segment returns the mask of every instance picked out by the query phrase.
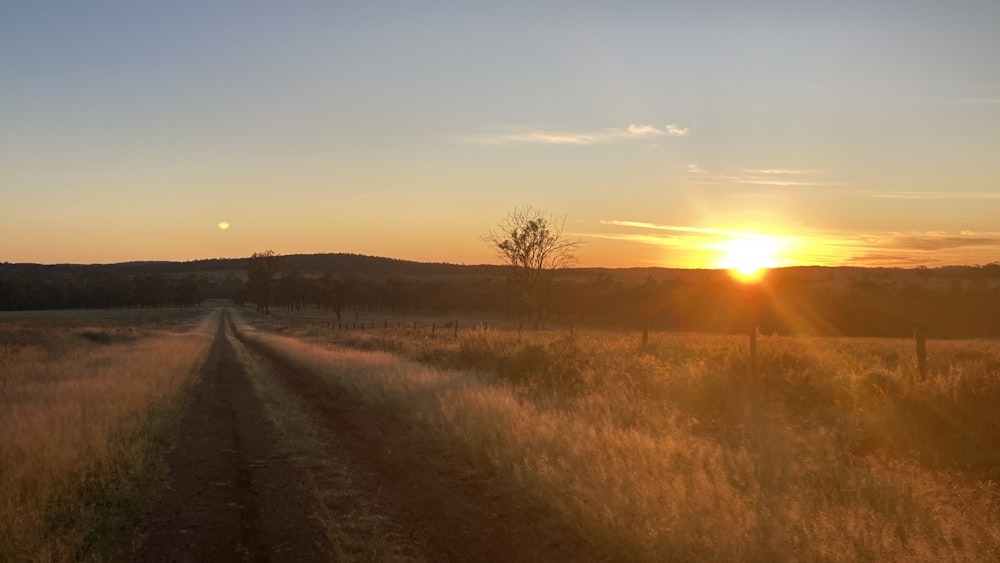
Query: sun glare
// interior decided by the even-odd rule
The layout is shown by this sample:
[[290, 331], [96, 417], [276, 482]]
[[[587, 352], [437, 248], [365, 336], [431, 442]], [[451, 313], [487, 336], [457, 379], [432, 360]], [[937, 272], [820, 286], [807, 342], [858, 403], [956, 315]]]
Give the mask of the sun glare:
[[226, 221], [220, 221], [218, 224], [219, 229], [223, 230], [227, 230], [230, 226], [230, 223]]
[[725, 242], [718, 249], [723, 253], [717, 267], [730, 270], [731, 274], [737, 279], [748, 282], [759, 280], [767, 269], [777, 266], [778, 262], [775, 256], [778, 250], [776, 243], [771, 239], [754, 237], [733, 239]]

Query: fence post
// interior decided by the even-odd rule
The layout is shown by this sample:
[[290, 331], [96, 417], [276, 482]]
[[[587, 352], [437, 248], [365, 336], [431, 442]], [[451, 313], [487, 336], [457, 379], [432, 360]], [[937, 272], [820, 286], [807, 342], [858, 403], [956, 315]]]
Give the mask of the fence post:
[[926, 338], [922, 331], [918, 328], [914, 332], [918, 371], [921, 379], [926, 379], [927, 375], [926, 344]]
[[750, 329], [750, 360], [751, 376], [756, 377], [757, 373], [757, 327], [755, 326]]

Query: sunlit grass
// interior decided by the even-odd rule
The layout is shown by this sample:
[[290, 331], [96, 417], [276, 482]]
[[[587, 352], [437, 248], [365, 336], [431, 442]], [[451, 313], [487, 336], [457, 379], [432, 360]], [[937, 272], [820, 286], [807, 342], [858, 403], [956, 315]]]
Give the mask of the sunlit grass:
[[[0, 561], [59, 561], [81, 559], [105, 559], [115, 553], [155, 482], [171, 418], [179, 403], [179, 391], [191, 379], [210, 342], [215, 315], [193, 326], [191, 312], [175, 317], [170, 313], [129, 318], [136, 331], [106, 319], [95, 322], [76, 313], [63, 317], [51, 313], [14, 319], [12, 314], [0, 318], [0, 330], [6, 338], [0, 353], [0, 429]], [[165, 325], [184, 332], [162, 332]]]
[[[313, 327], [300, 331], [314, 342], [260, 333], [257, 337], [292, 360], [371, 401], [396, 408], [473, 459], [508, 474], [624, 560], [925, 560], [982, 561], [1000, 552], [1000, 493], [996, 484], [1000, 439], [1000, 343], [980, 341], [930, 343], [930, 377], [922, 381], [916, 371], [912, 342], [902, 340], [761, 338], [758, 376], [751, 376], [745, 337], [656, 335], [643, 348], [635, 335], [475, 332], [429, 336], [428, 331], [325, 331]], [[331, 339], [394, 353], [348, 350], [329, 345]]]

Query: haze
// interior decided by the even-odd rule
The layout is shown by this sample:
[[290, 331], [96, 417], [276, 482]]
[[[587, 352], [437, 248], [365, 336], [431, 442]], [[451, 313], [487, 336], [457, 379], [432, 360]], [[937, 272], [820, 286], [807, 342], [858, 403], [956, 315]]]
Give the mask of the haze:
[[709, 2], [354, 3], [338, 2], [26, 2], [5, 4], [0, 16], [0, 262], [83, 263], [246, 256], [269, 247], [281, 253], [350, 252], [424, 261], [488, 264], [494, 258], [478, 237], [514, 206], [531, 205], [566, 217], [566, 233], [588, 240], [579, 253], [581, 266], [718, 267], [742, 240], [766, 240], [770, 265], [903, 266], [988, 263], [1000, 259], [1000, 2], [945, 2]]

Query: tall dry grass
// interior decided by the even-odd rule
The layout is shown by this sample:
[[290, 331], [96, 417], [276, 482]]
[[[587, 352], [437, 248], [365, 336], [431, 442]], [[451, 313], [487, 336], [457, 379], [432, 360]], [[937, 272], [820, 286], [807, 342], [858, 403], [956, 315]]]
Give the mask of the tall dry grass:
[[344, 349], [328, 344], [341, 335], [308, 329], [313, 342], [259, 332], [255, 337], [293, 361], [368, 400], [397, 408], [476, 460], [511, 475], [623, 560], [983, 561], [1000, 554], [1000, 500], [996, 472], [1000, 459], [1000, 417], [995, 408], [1000, 392], [1000, 345], [992, 342], [931, 342], [931, 378], [917, 378], [910, 342], [898, 340], [804, 339], [762, 338], [759, 375], [751, 377], [744, 339], [721, 336], [657, 335], [643, 348], [634, 337], [594, 333], [570, 335], [467, 332], [458, 339], [396, 332], [350, 333], [353, 345], [394, 350], [396, 354]]
[[[47, 314], [39, 320], [2, 318], [6, 345], [0, 357], [0, 531], [0, 561], [35, 561], [100, 560], [114, 556], [156, 480], [172, 414], [178, 408], [181, 389], [191, 380], [210, 343], [215, 314], [192, 326], [189, 314], [183, 332], [163, 332], [163, 318], [139, 319], [140, 332], [105, 323], [87, 327], [76, 315], [61, 321]], [[178, 330], [173, 317], [166, 323]]]

